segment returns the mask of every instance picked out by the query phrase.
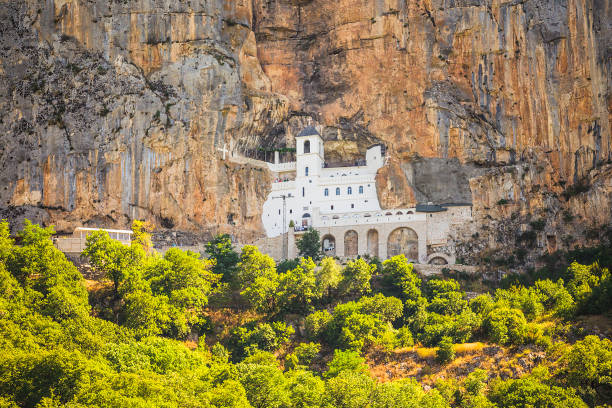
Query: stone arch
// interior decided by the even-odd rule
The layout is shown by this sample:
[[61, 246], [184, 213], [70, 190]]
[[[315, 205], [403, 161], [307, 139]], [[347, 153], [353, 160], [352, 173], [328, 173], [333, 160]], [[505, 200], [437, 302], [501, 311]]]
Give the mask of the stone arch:
[[322, 237], [322, 249], [324, 256], [332, 256], [332, 257], [336, 255], [336, 241], [334, 236], [330, 234], [327, 234]]
[[434, 252], [436, 253], [431, 253], [427, 258], [427, 263], [433, 265], [445, 265], [452, 264], [454, 263], [454, 259], [446, 254], [438, 252]]
[[404, 254], [409, 261], [418, 261], [418, 235], [413, 229], [406, 227], [395, 228], [389, 235], [387, 242], [388, 257]]
[[375, 229], [370, 229], [367, 234], [367, 250], [369, 255], [378, 257], [379, 255], [379, 235], [377, 230]]
[[429, 260], [428, 264], [437, 265], [447, 265], [448, 263], [448, 261], [444, 258], [440, 256], [435, 256]]
[[358, 233], [354, 230], [348, 230], [344, 235], [344, 256], [347, 257], [358, 256]]

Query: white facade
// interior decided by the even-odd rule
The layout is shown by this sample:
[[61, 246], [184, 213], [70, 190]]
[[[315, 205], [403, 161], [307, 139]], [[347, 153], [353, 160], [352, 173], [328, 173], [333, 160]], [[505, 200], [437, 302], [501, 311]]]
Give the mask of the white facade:
[[[325, 167], [323, 141], [320, 135], [312, 128], [308, 128], [296, 137], [296, 162], [268, 164], [273, 174], [272, 190], [263, 206], [262, 221], [268, 237], [275, 237], [287, 231], [291, 220], [298, 227], [318, 227], [327, 224], [334, 215], [343, 217], [351, 213], [381, 212], [376, 190], [375, 177], [378, 170], [385, 164], [381, 145], [374, 145], [367, 150], [366, 159], [349, 167]], [[283, 225], [283, 195], [285, 199], [285, 225]]]

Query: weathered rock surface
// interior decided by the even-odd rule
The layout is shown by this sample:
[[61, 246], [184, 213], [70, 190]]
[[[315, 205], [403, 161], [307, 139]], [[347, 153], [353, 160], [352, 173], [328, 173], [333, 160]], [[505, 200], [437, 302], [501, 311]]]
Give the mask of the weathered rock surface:
[[390, 159], [377, 177], [381, 202], [386, 208], [424, 202], [473, 202], [475, 223], [457, 235], [466, 257], [484, 247], [507, 248], [537, 219], [547, 222], [536, 234], [541, 250], [597, 240], [612, 218], [611, 121], [612, 8], [609, 0], [513, 1], [485, 0], [337, 0], [199, 0], [183, 2], [164, 0], [28, 0], [12, 2], [5, 0], [0, 8], [0, 82], [0, 115], [1, 215], [16, 219], [27, 215], [67, 230], [78, 224], [126, 226], [133, 218], [148, 218], [163, 228], [205, 235], [222, 229], [246, 240], [261, 234], [260, 208], [268, 190], [268, 175], [259, 166], [222, 161], [224, 145], [237, 152], [252, 152], [262, 146], [292, 146], [294, 136], [305, 123], [321, 125], [330, 161], [352, 160], [370, 144], [383, 141]]

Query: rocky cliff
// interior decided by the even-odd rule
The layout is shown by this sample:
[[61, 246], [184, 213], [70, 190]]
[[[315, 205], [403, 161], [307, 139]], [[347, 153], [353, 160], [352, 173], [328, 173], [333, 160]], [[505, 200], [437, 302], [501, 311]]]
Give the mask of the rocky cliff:
[[609, 0], [445, 0], [233, 0], [26, 0], [18, 2], [3, 1], [0, 10], [1, 50], [0, 126], [2, 175], [0, 197], [4, 217], [30, 216], [69, 230], [76, 224], [126, 226], [134, 217], [155, 221], [161, 229], [201, 234], [227, 230], [245, 241], [261, 234], [260, 209], [269, 187], [267, 171], [255, 164], [224, 159], [224, 150], [248, 156], [262, 146], [292, 146], [294, 136], [306, 123], [322, 126], [329, 159], [347, 160], [362, 154], [370, 143], [384, 142], [390, 159], [378, 176], [380, 202], [389, 207], [425, 202], [473, 202], [475, 224], [458, 235], [466, 256], [486, 246], [508, 247], [508, 240], [520, 239], [536, 221], [535, 239], [541, 248], [570, 246], [575, 242], [597, 241], [612, 217], [612, 190], [610, 114], [612, 13]]

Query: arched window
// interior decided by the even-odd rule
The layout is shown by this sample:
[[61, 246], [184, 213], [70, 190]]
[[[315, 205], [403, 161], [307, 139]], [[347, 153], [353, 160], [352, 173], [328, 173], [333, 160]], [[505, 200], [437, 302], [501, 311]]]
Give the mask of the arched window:
[[330, 189], [326, 188], [324, 190], [324, 196], [329, 196], [329, 190]]
[[308, 140], [304, 142], [304, 153], [310, 153], [310, 141]]
[[340, 189], [338, 186], [336, 189], [336, 195], [340, 195]]
[[309, 169], [306, 165], [305, 170], [305, 176], [307, 177], [309, 174]]
[[359, 194], [363, 194], [364, 191], [363, 186], [359, 186]]
[[305, 189], [306, 188], [302, 187], [302, 196], [305, 197]]
[[349, 186], [347, 189], [347, 194], [350, 195], [352, 194], [352, 187]]

